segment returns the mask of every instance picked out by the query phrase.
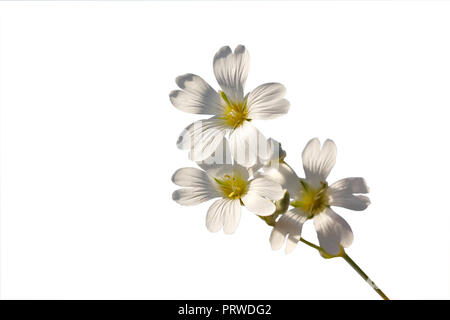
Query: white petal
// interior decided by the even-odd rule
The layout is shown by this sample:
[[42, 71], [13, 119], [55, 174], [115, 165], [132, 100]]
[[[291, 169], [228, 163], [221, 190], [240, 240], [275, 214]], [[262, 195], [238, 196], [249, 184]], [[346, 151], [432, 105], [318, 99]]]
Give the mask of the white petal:
[[331, 170], [334, 166], [336, 161], [336, 152], [337, 152], [335, 143], [331, 140], [327, 139], [323, 145], [322, 149], [320, 149], [320, 143], [318, 139], [314, 138], [308, 142], [302, 154], [303, 165], [307, 181], [318, 184], [322, 181], [325, 181]]
[[267, 140], [253, 125], [246, 121], [242, 125], [232, 131], [230, 135], [230, 146], [232, 154], [233, 159], [238, 163], [246, 167], [254, 166], [257, 162], [260, 155], [266, 155]]
[[223, 229], [225, 234], [230, 234], [234, 233], [234, 232], [238, 226], [240, 221], [241, 211], [241, 206], [240, 202], [237, 198], [236, 200], [231, 200], [227, 208], [227, 212], [224, 216], [224, 225]]
[[221, 167], [223, 165], [231, 165], [233, 162], [231, 155], [230, 147], [227, 139], [224, 137], [212, 155], [206, 159], [197, 163], [198, 166], [204, 170], [207, 171], [212, 169]]
[[195, 168], [182, 168], [177, 170], [172, 177], [172, 181], [176, 184], [185, 188], [179, 189], [173, 192], [172, 196], [173, 200], [182, 205], [196, 205], [220, 196], [219, 190], [215, 185], [206, 172]]
[[249, 184], [249, 192], [254, 192], [263, 197], [266, 197], [272, 200], [278, 200], [282, 198], [284, 194], [284, 192], [280, 184], [270, 179], [261, 177], [260, 178], [256, 178], [252, 180]]
[[261, 176], [261, 172], [259, 171], [263, 166], [258, 160], [257, 163], [252, 166], [248, 167], [249, 174], [254, 177], [259, 177]]
[[287, 189], [291, 197], [292, 198], [299, 195], [301, 186], [299, 178], [292, 168], [287, 164], [283, 162], [277, 164], [270, 167], [264, 169], [264, 175], [277, 182], [285, 189]]
[[333, 183], [330, 187], [331, 188], [337, 191], [346, 191], [353, 194], [356, 193], [360, 193], [365, 194], [369, 192], [369, 189], [364, 179], [360, 177], [349, 177], [351, 178], [347, 178], [339, 180]]
[[249, 119], [271, 119], [287, 113], [290, 105], [286, 99], [283, 99], [286, 89], [282, 84], [276, 83], [267, 83], [257, 87], [252, 91], [250, 93], [247, 98], [247, 104], [249, 112]]
[[169, 96], [172, 103], [178, 109], [189, 113], [202, 114], [219, 115], [223, 113], [223, 108], [221, 98], [217, 92], [199, 76], [192, 74], [186, 74], [181, 76], [177, 77], [176, 81], [177, 85], [183, 90], [176, 90], [171, 92]]
[[355, 177], [353, 178], [348, 178], [340, 180], [334, 183], [329, 187], [330, 205], [335, 206], [343, 207], [349, 209], [359, 211], [366, 209], [370, 203], [370, 201], [368, 197], [356, 194], [361, 193], [368, 193], [369, 189], [366, 184], [365, 180], [362, 178]]
[[212, 204], [208, 211], [206, 219], [206, 225], [209, 231], [213, 232], [217, 232], [224, 228], [224, 232], [229, 234], [234, 232], [239, 222], [240, 216], [240, 205], [239, 200], [219, 199]]
[[219, 199], [212, 204], [208, 210], [206, 218], [206, 226], [209, 231], [213, 232], [217, 232], [221, 230], [223, 226], [224, 216], [223, 212], [223, 208], [226, 204], [225, 199]]
[[274, 163], [277, 163], [282, 160], [286, 156], [286, 152], [281, 148], [281, 144], [277, 141], [272, 138], [266, 139], [262, 136], [261, 144], [259, 147], [257, 163], [255, 166], [255, 169], [258, 169], [264, 166], [270, 166]]
[[239, 101], [243, 101], [244, 95], [244, 88], [248, 73], [249, 67], [249, 55], [244, 46], [240, 45], [236, 47], [233, 54], [229, 46], [222, 47], [215, 55], [213, 63], [214, 73], [217, 80], [222, 89], [231, 101], [237, 102]]
[[172, 197], [173, 200], [182, 205], [190, 206], [191, 205], [196, 205], [207, 201], [217, 197], [218, 193], [212, 186], [210, 189], [200, 188], [185, 188], [179, 189], [173, 192]]
[[297, 244], [300, 239], [303, 225], [308, 219], [306, 213], [297, 208], [285, 212], [287, 213], [282, 215], [275, 225], [272, 231], [269, 239], [273, 250], [277, 250], [281, 248], [287, 235], [287, 240], [286, 245], [285, 252], [288, 253], [292, 252], [295, 248]]
[[270, 139], [267, 139], [268, 147], [268, 158], [269, 162], [278, 162], [286, 157], [286, 153], [283, 149], [280, 143], [276, 140], [272, 138], [268, 138]]
[[260, 196], [257, 193], [248, 191], [245, 196], [241, 198], [242, 201], [247, 209], [252, 212], [258, 215], [263, 216], [267, 216], [272, 214], [275, 212], [276, 206], [269, 200]]
[[172, 181], [176, 184], [183, 187], [189, 187], [206, 188], [211, 186], [211, 181], [209, 177], [205, 171], [195, 168], [181, 168], [174, 173], [172, 177]]
[[280, 159], [284, 158], [286, 154], [282, 148], [280, 143], [275, 140], [271, 138], [267, 139], [264, 144], [265, 136], [261, 135], [262, 140], [260, 141], [262, 142], [258, 149], [258, 154], [256, 163], [248, 168], [250, 173], [255, 177], [261, 175], [261, 172], [258, 172], [259, 169], [270, 166], [274, 165], [278, 165]]
[[190, 149], [190, 158], [194, 161], [201, 161], [206, 159], [213, 154], [222, 141], [226, 133], [227, 129], [223, 124], [223, 122], [217, 118], [213, 117], [209, 119], [196, 121], [183, 130], [178, 139], [177, 146], [181, 149]]
[[314, 225], [318, 235], [318, 239], [321, 247], [328, 253], [334, 255], [338, 254], [340, 251], [340, 245], [347, 247], [351, 245], [353, 241], [353, 234], [351, 229], [349, 225], [342, 217], [337, 214], [331, 209], [327, 208], [327, 209], [320, 213], [314, 217]]

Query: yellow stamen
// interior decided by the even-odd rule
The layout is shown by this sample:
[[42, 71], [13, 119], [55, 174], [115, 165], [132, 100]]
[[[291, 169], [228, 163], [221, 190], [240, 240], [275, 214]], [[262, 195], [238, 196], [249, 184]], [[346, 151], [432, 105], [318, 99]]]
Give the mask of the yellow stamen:
[[303, 181], [301, 181], [302, 189], [299, 196], [293, 201], [291, 203], [292, 206], [302, 209], [305, 212], [309, 214], [309, 218], [311, 218], [323, 211], [327, 207], [329, 206], [328, 199], [328, 194], [327, 192], [328, 186], [325, 181], [321, 183], [321, 187], [317, 188], [313, 188], [308, 185]]
[[224, 92], [220, 90], [220, 94], [225, 104], [224, 113], [220, 118], [224, 121], [226, 125], [234, 129], [242, 125], [246, 120], [249, 121], [248, 116], [247, 101], [245, 100], [240, 102], [230, 101]]
[[246, 194], [247, 190], [247, 182], [238, 174], [234, 174], [231, 176], [227, 174], [222, 179], [214, 178], [214, 179], [218, 184], [224, 196], [231, 199], [239, 199]]

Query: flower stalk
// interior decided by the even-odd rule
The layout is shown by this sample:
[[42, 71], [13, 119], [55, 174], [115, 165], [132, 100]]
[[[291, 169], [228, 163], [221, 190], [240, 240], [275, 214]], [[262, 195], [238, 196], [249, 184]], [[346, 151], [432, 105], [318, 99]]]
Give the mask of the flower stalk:
[[386, 295], [369, 277], [348, 255], [343, 248], [339, 254], [334, 256], [332, 255], [327, 254], [322, 248], [310, 242], [303, 238], [300, 238], [300, 241], [309, 246], [319, 251], [319, 252], [324, 258], [328, 258], [341, 257], [364, 279], [377, 293], [383, 300], [390, 300]]
[[365, 280], [383, 299], [384, 300], [390, 300], [384, 293], [367, 275], [344, 251], [342, 258]]
[[[328, 259], [339, 257], [341, 257], [361, 276], [375, 291], [383, 300], [390, 300], [386, 295], [352, 259], [348, 255], [345, 251], [341, 245], [340, 252], [336, 255], [332, 255], [328, 253], [321, 247], [301, 237], [299, 241], [312, 248], [318, 251], [323, 258]], [[261, 217], [269, 226], [273, 226], [274, 222], [275, 222], [276, 218], [280, 213], [275, 213], [274, 215], [265, 217]]]

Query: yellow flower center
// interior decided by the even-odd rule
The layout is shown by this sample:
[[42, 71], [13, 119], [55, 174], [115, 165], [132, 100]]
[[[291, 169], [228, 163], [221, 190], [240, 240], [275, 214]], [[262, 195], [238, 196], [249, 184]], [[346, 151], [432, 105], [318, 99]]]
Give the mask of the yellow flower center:
[[247, 181], [242, 178], [241, 176], [236, 174], [231, 176], [227, 174], [221, 179], [215, 178], [214, 179], [218, 184], [225, 198], [238, 199], [245, 195], [247, 191]]
[[305, 183], [302, 179], [301, 181], [302, 189], [298, 198], [291, 202], [291, 205], [301, 209], [305, 212], [309, 214], [309, 218], [311, 218], [323, 211], [327, 207], [329, 206], [328, 199], [328, 194], [327, 192], [328, 186], [326, 182], [322, 182], [320, 188], [314, 188]]
[[248, 116], [247, 101], [239, 101], [241, 102], [230, 101], [224, 92], [220, 90], [220, 94], [225, 104], [224, 112], [221, 118], [225, 123], [228, 126], [234, 129], [242, 125], [246, 120], [249, 121]]

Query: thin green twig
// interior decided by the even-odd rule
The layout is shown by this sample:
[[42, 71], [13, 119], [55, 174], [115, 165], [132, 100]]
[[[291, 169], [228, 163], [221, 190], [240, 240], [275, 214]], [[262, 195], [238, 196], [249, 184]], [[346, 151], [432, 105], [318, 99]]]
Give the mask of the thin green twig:
[[381, 297], [385, 300], [389, 300], [389, 298], [384, 294], [382, 290], [378, 288], [375, 284], [359, 266], [344, 252], [342, 256], [343, 259], [365, 280]]
[[317, 250], [320, 252], [320, 249], [322, 249], [318, 246], [308, 241], [303, 238], [300, 238], [300, 241]]
[[[384, 293], [368, 276], [347, 254], [343, 249], [338, 255], [334, 256], [329, 255], [331, 256], [329, 257], [342, 257], [367, 283], [385, 300], [389, 300], [389, 299]], [[304, 238], [300, 238], [300, 241], [313, 248], [319, 251], [322, 255], [327, 253], [321, 248], [321, 247], [314, 244], [313, 243], [306, 240]]]

